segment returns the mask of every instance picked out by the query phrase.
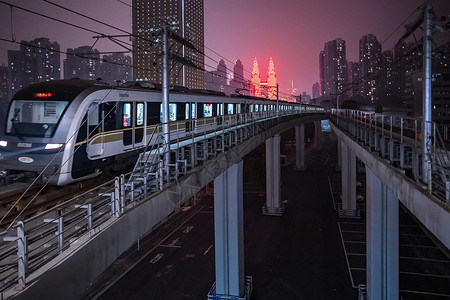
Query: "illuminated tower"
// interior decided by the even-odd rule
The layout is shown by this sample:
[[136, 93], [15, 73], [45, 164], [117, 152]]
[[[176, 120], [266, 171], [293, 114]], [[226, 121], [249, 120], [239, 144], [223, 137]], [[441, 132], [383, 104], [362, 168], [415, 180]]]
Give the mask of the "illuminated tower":
[[270, 57], [268, 69], [267, 82], [268, 98], [272, 100], [276, 100], [277, 98], [277, 82], [276, 75], [275, 71], [274, 64], [272, 57]]
[[261, 81], [259, 69], [258, 64], [256, 57], [255, 57], [253, 65], [251, 80], [251, 84], [250, 95], [253, 96], [260, 97], [261, 95]]

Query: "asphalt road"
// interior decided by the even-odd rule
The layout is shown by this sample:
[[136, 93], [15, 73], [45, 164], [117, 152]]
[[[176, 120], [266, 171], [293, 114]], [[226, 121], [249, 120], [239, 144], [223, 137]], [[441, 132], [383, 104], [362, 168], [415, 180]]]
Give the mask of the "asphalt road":
[[[306, 172], [293, 171], [293, 164], [282, 168], [282, 198], [286, 208], [283, 217], [263, 216], [261, 210], [265, 200], [265, 192], [263, 187], [245, 183], [244, 190], [245, 274], [253, 277], [253, 293], [251, 299], [355, 299], [358, 291], [352, 287], [337, 223], [338, 219], [331, 198], [325, 164], [328, 160], [327, 154], [319, 154]], [[213, 200], [212, 195], [205, 195], [199, 203], [176, 216], [176, 220], [170, 222], [142, 241], [127, 252], [100, 278], [86, 292], [86, 298], [111, 299], [206, 299], [207, 294], [214, 282], [214, 237]]]
[[[292, 149], [285, 147], [284, 152], [287, 156], [288, 165], [282, 168], [282, 198], [286, 208], [283, 217], [264, 216], [261, 209], [265, 200], [265, 189], [260, 185], [244, 182], [244, 213], [245, 275], [253, 276], [253, 289], [252, 300], [295, 299], [358, 299], [357, 285], [365, 283], [365, 203], [363, 199], [358, 202], [361, 209], [361, 219], [340, 219], [335, 208], [339, 202], [340, 188], [340, 173], [335, 171], [336, 149], [324, 135], [324, 146], [312, 150], [307, 156], [308, 171], [293, 171], [292, 158]], [[175, 216], [146, 238], [129, 250], [86, 291], [86, 299], [206, 299], [209, 290], [214, 282], [214, 229], [212, 188], [198, 203]], [[450, 286], [450, 260], [405, 211], [401, 209], [400, 220], [400, 286], [402, 299], [448, 299]], [[364, 185], [358, 188], [358, 194], [364, 194]]]

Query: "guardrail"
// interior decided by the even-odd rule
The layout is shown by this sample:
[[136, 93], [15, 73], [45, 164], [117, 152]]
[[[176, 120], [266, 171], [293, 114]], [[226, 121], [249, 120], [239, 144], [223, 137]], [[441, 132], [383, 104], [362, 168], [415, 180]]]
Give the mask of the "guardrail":
[[[20, 221], [13, 225], [6, 231], [0, 233], [0, 290], [2, 294], [14, 286], [19, 289], [25, 287], [27, 280], [32, 273], [49, 264], [53, 260], [72, 247], [83, 237], [89, 239], [140, 202], [150, 199], [153, 194], [164, 188], [166, 184], [172, 182], [203, 163], [209, 157], [217, 155], [236, 145], [277, 124], [306, 113], [317, 113], [313, 111], [285, 110], [278, 113], [267, 111], [227, 116], [220, 122], [215, 118], [212, 126], [209, 120], [197, 120], [197, 126], [190, 136], [175, 135], [171, 141], [170, 150], [175, 159], [170, 165], [164, 166], [159, 158], [162, 153], [159, 140], [155, 138], [154, 143], [159, 147], [148, 148], [150, 152], [141, 153], [141, 159], [153, 151], [158, 154], [158, 159], [150, 160], [134, 169], [132, 173], [123, 174], [114, 179], [26, 220]], [[172, 122], [171, 126], [185, 130], [185, 121], [181, 122]], [[157, 127], [154, 132], [161, 132]], [[190, 147], [189, 155], [186, 147]], [[184, 155], [184, 159], [179, 158]]]
[[[422, 132], [423, 124], [422, 119], [402, 116], [386, 115], [373, 112], [369, 112], [354, 110], [340, 109], [332, 111], [332, 118], [337, 125], [351, 135], [376, 151], [383, 157], [389, 159], [391, 163], [405, 170], [413, 170], [410, 172], [405, 172], [406, 175], [411, 177], [417, 181], [422, 181], [423, 175], [422, 153], [423, 137]], [[450, 205], [450, 154], [446, 147], [450, 143], [449, 136], [442, 136], [441, 131], [445, 133], [445, 128], [438, 129], [437, 124], [431, 121], [432, 129], [432, 136], [428, 144], [431, 150], [431, 160], [427, 162], [429, 165], [428, 169], [430, 174], [426, 177], [430, 179], [425, 183], [429, 193], [434, 195], [446, 205]]]

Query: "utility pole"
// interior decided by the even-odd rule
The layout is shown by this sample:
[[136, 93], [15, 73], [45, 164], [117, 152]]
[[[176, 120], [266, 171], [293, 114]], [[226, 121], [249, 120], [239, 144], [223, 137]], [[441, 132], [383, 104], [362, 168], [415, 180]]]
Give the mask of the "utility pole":
[[168, 28], [165, 23], [163, 26], [163, 88], [162, 86], [163, 99], [162, 103], [163, 109], [163, 139], [164, 159], [164, 167], [166, 171], [167, 176], [169, 176], [168, 171], [168, 165], [170, 162], [170, 139], [169, 116], [169, 90], [168, 85], [169, 87], [168, 76]]
[[339, 94], [340, 96], [339, 89], [339, 80], [337, 80], [336, 83], [336, 122], [338, 126], [339, 124]]
[[276, 107], [277, 113], [277, 119], [279, 116], [279, 85], [277, 82], [276, 86], [277, 90], [276, 89], [277, 95], [277, 109]]
[[423, 153], [422, 162], [422, 178], [425, 184], [432, 180], [429, 177], [431, 165], [432, 129], [432, 120], [431, 111], [432, 101], [431, 97], [432, 93], [431, 88], [431, 64], [432, 46], [431, 42], [432, 36], [432, 22], [433, 10], [431, 2], [429, 0], [425, 7], [424, 13], [425, 27], [425, 34], [423, 40], [423, 73], [423, 122], [422, 133], [423, 131], [422, 142]]

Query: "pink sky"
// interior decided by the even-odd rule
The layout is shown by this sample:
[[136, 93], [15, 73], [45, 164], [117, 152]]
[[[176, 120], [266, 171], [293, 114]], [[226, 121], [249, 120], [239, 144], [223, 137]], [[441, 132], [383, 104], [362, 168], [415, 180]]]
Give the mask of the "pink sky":
[[[358, 61], [358, 41], [364, 35], [372, 33], [382, 42], [395, 31], [394, 35], [383, 44], [383, 50], [391, 49], [394, 44], [404, 32], [404, 27], [395, 30], [424, 0], [343, 0], [339, 1], [327, 0], [285, 0], [273, 1], [251, 0], [205, 0], [205, 53], [215, 61], [205, 58], [206, 69], [215, 68], [220, 57], [211, 51], [212, 50], [224, 56], [228, 68], [232, 69], [232, 62], [240, 58], [245, 68], [244, 76], [249, 79], [254, 57], [258, 58], [262, 77], [266, 76], [269, 58], [273, 57], [278, 80], [281, 90], [286, 92], [293, 82], [299, 93], [305, 91], [310, 95], [312, 84], [318, 81], [318, 56], [325, 42], [341, 37], [347, 42], [347, 60]], [[13, 30], [16, 40], [31, 40], [38, 37], [47, 37], [60, 43], [62, 49], [94, 44], [93, 34], [53, 22], [15, 9], [13, 13]], [[116, 0], [51, 0], [56, 3], [96, 18], [109, 24], [131, 32], [131, 9]], [[20, 6], [108, 34], [117, 34], [118, 32], [63, 11], [40, 0], [5, 0]], [[11, 39], [11, 14], [8, 6], [0, 3], [0, 38]], [[433, 0], [433, 4], [437, 15], [450, 15], [450, 0]], [[17, 45], [0, 41], [0, 64], [7, 64], [6, 49], [18, 49]], [[113, 43], [102, 39], [94, 46], [101, 51], [117, 50]], [[417, 11], [407, 23], [413, 22], [418, 15]], [[120, 0], [130, 4], [132, 0]]]

